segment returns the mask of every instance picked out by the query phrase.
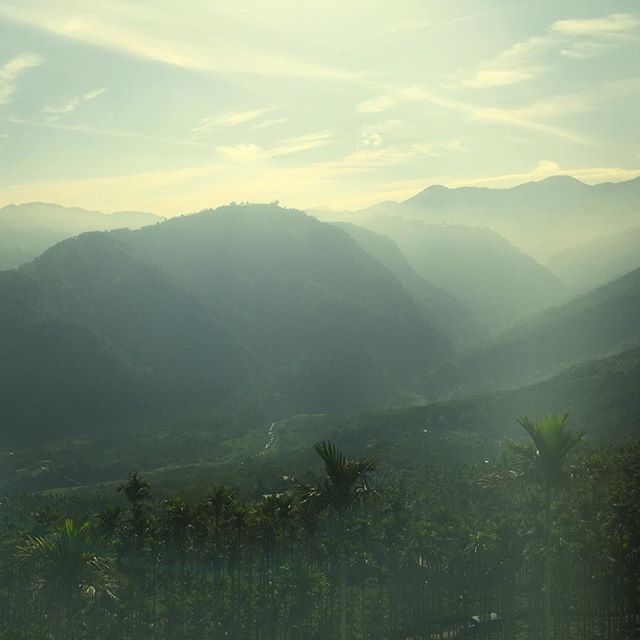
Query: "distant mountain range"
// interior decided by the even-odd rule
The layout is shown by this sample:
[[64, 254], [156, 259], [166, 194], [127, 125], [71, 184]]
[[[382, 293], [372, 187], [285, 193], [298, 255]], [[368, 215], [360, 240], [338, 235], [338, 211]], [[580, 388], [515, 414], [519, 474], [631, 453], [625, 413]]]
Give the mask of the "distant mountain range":
[[162, 218], [150, 213], [123, 211], [109, 214], [47, 203], [34, 202], [17, 205], [8, 205], [0, 209], [0, 269], [14, 268], [39, 255], [45, 250], [60, 241], [84, 232], [129, 228], [133, 229], [160, 222]]
[[553, 176], [537, 182], [531, 182], [504, 189], [477, 187], [448, 188], [443, 186], [431, 186], [401, 203], [393, 202], [378, 203], [365, 210], [354, 213], [351, 220], [357, 223], [360, 216], [368, 216], [372, 214], [397, 215], [412, 219], [419, 219], [436, 224], [456, 224], [490, 227], [513, 242], [517, 247], [543, 261], [563, 249], [598, 236], [608, 235], [640, 223], [640, 177], [625, 182], [588, 185], [568, 176]]

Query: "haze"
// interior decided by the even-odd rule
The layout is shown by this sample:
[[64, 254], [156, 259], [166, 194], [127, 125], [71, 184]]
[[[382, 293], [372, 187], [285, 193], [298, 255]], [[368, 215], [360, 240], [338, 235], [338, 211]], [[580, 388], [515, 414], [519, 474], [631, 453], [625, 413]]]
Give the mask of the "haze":
[[430, 184], [508, 186], [557, 174], [571, 175], [589, 183], [625, 180], [639, 175], [640, 14], [635, 3], [580, 1], [534, 3], [401, 1], [391, 3], [347, 2], [186, 2], [176, 12], [174, 2], [90, 2], [27, 0], [0, 2], [0, 205], [38, 200], [99, 210], [138, 209], [170, 216], [232, 201], [281, 201], [292, 207], [360, 208], [381, 200], [402, 200]]

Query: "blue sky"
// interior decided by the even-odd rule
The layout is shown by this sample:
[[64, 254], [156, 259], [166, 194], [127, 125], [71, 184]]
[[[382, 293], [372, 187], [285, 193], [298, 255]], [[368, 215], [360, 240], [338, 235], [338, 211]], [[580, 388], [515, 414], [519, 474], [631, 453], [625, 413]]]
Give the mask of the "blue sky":
[[121, 2], [97, 0], [0, 0], [0, 204], [40, 200], [103, 210], [138, 209], [173, 215], [233, 201], [280, 201], [289, 206], [363, 207], [380, 200], [406, 198], [429, 184], [505, 186], [564, 172], [589, 182], [627, 179], [640, 174], [640, 8], [636, 2], [593, 2], [589, 0], [554, 2], [393, 0], [376, 3], [366, 0], [153, 1]]

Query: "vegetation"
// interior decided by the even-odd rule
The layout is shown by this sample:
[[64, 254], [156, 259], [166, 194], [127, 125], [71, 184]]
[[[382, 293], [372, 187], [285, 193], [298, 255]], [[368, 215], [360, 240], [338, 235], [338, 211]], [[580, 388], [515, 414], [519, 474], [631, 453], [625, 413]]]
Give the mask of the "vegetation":
[[330, 441], [315, 446], [324, 466], [324, 478], [308, 482], [287, 476], [285, 489], [243, 496], [221, 485], [193, 497], [154, 498], [154, 488], [136, 473], [121, 487], [121, 503], [111, 491], [85, 504], [77, 498], [3, 498], [0, 600], [0, 638], [240, 638], [418, 638], [465, 637], [517, 639], [560, 638], [632, 638], [638, 633], [640, 594], [636, 581], [640, 535], [640, 445], [573, 452], [580, 438], [566, 429], [566, 419], [552, 415], [538, 421], [522, 420], [536, 448], [510, 447], [495, 459], [472, 465], [428, 466], [405, 475], [369, 458], [348, 458]]
[[[479, 347], [486, 330], [493, 331], [566, 291], [549, 272], [490, 231], [396, 220], [390, 227], [408, 257], [389, 239], [354, 225], [328, 224], [276, 205], [232, 205], [138, 229], [88, 233], [61, 242], [19, 269], [0, 273], [0, 640], [180, 639], [273, 640], [438, 640], [474, 637], [501, 640], [625, 640], [640, 637], [640, 494], [640, 366], [637, 271], [540, 315]], [[430, 281], [450, 277], [446, 287], [480, 296], [468, 306]], [[566, 410], [582, 431], [570, 429]], [[477, 350], [456, 356], [461, 346]]]

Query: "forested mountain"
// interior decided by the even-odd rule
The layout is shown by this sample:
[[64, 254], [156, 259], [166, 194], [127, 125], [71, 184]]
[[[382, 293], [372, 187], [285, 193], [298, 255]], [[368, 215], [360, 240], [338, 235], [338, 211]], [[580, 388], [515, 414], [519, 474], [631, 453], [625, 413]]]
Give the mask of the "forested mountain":
[[[348, 406], [366, 396], [370, 402], [385, 385], [403, 384], [419, 373], [426, 362], [441, 361], [451, 354], [450, 340], [429, 323], [426, 311], [402, 288], [396, 278], [362, 249], [343, 231], [297, 211], [281, 209], [274, 205], [230, 206], [177, 219], [131, 233], [118, 233], [138, 258], [163, 270], [193, 293], [240, 337], [241, 341], [275, 372], [276, 395], [287, 389], [286, 394], [299, 394], [301, 405], [317, 411], [327, 406]], [[352, 386], [357, 379], [362, 386]]]
[[389, 216], [374, 216], [361, 219], [361, 224], [392, 239], [404, 253], [415, 270], [428, 281], [448, 291], [467, 307], [484, 324], [494, 330], [502, 329], [519, 322], [528, 316], [569, 296], [569, 290], [556, 276], [529, 256], [524, 254], [491, 229], [444, 224], [440, 225]]
[[137, 368], [122, 350], [92, 329], [69, 317], [60, 316], [45, 305], [42, 283], [26, 275], [10, 271], [0, 273], [0, 374], [0, 419], [3, 426], [0, 435], [3, 444], [38, 437], [57, 437], [71, 430], [90, 427], [107, 419], [127, 420], [138, 415], [152, 399], [147, 373]]
[[501, 335], [489, 345], [463, 358], [454, 365], [447, 364], [428, 375], [427, 385], [430, 398], [448, 394], [511, 387], [533, 380], [581, 361], [622, 350], [640, 342], [640, 268], [628, 274], [566, 303], [542, 313], [524, 324]]
[[14, 268], [26, 262], [62, 240], [84, 232], [116, 229], [126, 227], [131, 229], [159, 222], [163, 219], [151, 213], [125, 211], [109, 214], [72, 207], [65, 207], [55, 204], [35, 202], [18, 205], [8, 205], [0, 209], [0, 269]]
[[[85, 407], [93, 394], [109, 394], [113, 385], [100, 382], [115, 376], [127, 389], [121, 400], [115, 386], [104, 413], [97, 401], [91, 422], [108, 418], [131, 395], [148, 417], [224, 410], [257, 404], [266, 417], [304, 411], [340, 411], [409, 401], [419, 375], [454, 354], [450, 340], [428, 320], [428, 311], [403, 288], [396, 277], [359, 247], [344, 231], [298, 212], [271, 205], [224, 207], [134, 231], [84, 234], [60, 243], [17, 272], [6, 272], [3, 309], [5, 347], [0, 368], [15, 390], [10, 401], [12, 431], [28, 427], [47, 433], [65, 422], [78, 426], [77, 404], [64, 390], [82, 386]], [[23, 349], [47, 361], [42, 368], [20, 355]], [[72, 336], [61, 341], [58, 326]], [[38, 328], [38, 340], [33, 339], [34, 326]]]
[[488, 336], [488, 329], [474, 318], [470, 311], [457, 299], [442, 288], [432, 284], [418, 274], [398, 247], [390, 238], [367, 229], [350, 223], [335, 223], [343, 229], [365, 250], [397, 277], [401, 283], [428, 311], [433, 322], [445, 333], [449, 333], [459, 347], [464, 348], [477, 343]]
[[580, 244], [568, 248], [552, 256], [546, 263], [548, 268], [565, 282], [572, 287], [585, 290], [603, 284], [635, 269], [640, 267], [640, 227], [634, 227], [612, 235], [595, 238]]

